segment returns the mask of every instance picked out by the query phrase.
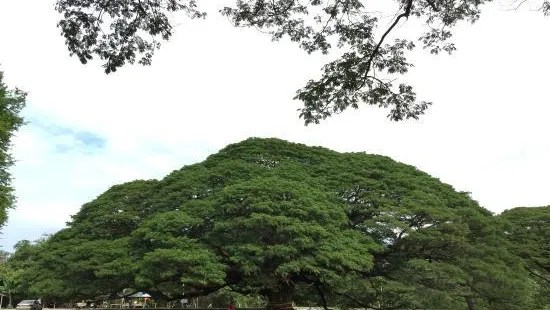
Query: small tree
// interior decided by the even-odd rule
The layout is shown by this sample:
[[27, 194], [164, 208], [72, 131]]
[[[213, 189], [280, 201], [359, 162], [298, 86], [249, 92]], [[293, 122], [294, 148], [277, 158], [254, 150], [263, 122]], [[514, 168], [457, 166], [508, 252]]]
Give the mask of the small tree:
[[13, 194], [13, 189], [11, 185], [11, 175], [9, 171], [10, 167], [15, 163], [10, 153], [12, 137], [24, 122], [20, 114], [25, 105], [26, 93], [18, 89], [10, 89], [3, 83], [3, 72], [0, 71], [0, 228], [7, 222], [7, 210], [14, 207], [15, 198]]

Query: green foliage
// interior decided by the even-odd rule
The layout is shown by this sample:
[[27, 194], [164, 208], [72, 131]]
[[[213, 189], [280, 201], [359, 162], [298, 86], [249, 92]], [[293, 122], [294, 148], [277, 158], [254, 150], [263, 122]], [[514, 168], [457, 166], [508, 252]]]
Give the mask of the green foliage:
[[545, 207], [529, 208], [516, 208], [504, 211], [500, 216], [505, 222], [505, 236], [510, 242], [510, 246], [513, 252], [522, 259], [533, 280], [532, 289], [535, 294], [535, 298], [533, 308], [537, 309], [541, 309], [550, 305], [550, 205]]
[[39, 259], [40, 252], [43, 248], [43, 240], [35, 243], [25, 240], [24, 240], [19, 242], [13, 247], [17, 250], [10, 256], [5, 264], [3, 264], [3, 278], [9, 289], [12, 294], [21, 295], [31, 295], [37, 293], [31, 286], [40, 275]]
[[[500, 217], [507, 221], [507, 236], [513, 243], [515, 251], [522, 257], [527, 259], [532, 271], [544, 272], [550, 275], [550, 206], [545, 207], [531, 208], [516, 208], [508, 210], [502, 213]], [[550, 281], [550, 277], [547, 279]]]
[[[257, 0], [247, 1], [237, 0], [234, 5], [220, 10], [236, 27], [254, 27], [270, 34], [274, 41], [286, 37], [309, 53], [319, 51], [326, 54], [335, 47], [344, 52], [340, 58], [323, 66], [321, 78], [308, 81], [302, 89], [298, 90], [295, 99], [301, 100], [304, 105], [300, 114], [306, 124], [315, 123], [350, 107], [357, 108], [363, 103], [391, 109], [387, 117], [396, 121], [408, 118], [417, 118], [422, 115], [431, 103], [424, 101], [418, 102], [412, 86], [405, 83], [394, 83], [396, 76], [406, 73], [413, 64], [405, 55], [418, 44], [433, 54], [443, 52], [452, 53], [456, 48], [451, 41], [452, 29], [461, 21], [474, 22], [479, 19], [482, 5], [491, 0], [417, 0], [394, 0], [381, 5], [358, 0], [322, 0], [306, 1], [284, 0], [271, 1]], [[71, 55], [75, 55], [84, 63], [96, 56], [103, 60], [106, 73], [110, 73], [128, 63], [150, 64], [155, 50], [159, 48], [161, 40], [168, 40], [173, 33], [173, 24], [178, 22], [169, 19], [173, 12], [183, 11], [191, 18], [203, 18], [207, 14], [199, 9], [195, 0], [105, 1], [58, 0], [56, 8], [64, 17], [58, 24]], [[416, 39], [396, 38], [390, 41], [390, 34], [398, 24], [411, 19], [418, 19], [424, 23], [425, 29]], [[550, 12], [550, 1], [541, 0], [540, 10], [546, 15]], [[379, 16], [384, 14], [395, 17], [390, 23]]]
[[12, 293], [16, 293], [16, 288], [17, 284], [21, 277], [21, 273], [24, 269], [15, 269], [7, 263], [10, 256], [10, 253], [2, 251], [1, 255], [0, 268], [0, 293], [1, 293], [8, 297], [8, 307], [12, 307]]
[[[213, 307], [226, 307], [226, 305], [232, 303], [238, 308], [257, 307], [262, 307], [266, 304], [266, 300], [262, 296], [254, 295], [246, 295], [240, 294], [228, 288], [224, 288], [210, 295], [205, 298]], [[208, 306], [208, 304], [205, 305]]]
[[[84, 205], [65, 229], [45, 240], [33, 261], [48, 276], [31, 283], [31, 288], [58, 292], [55, 297], [88, 298], [118, 292], [129, 287], [150, 293], [156, 298], [172, 300], [183, 297], [204, 296], [220, 292], [262, 297], [273, 304], [295, 301], [299, 304], [371, 308], [435, 308], [464, 309], [470, 304], [482, 309], [518, 309], [530, 304], [532, 283], [500, 231], [495, 217], [468, 197], [411, 166], [395, 162], [387, 157], [357, 153], [344, 154], [274, 139], [252, 139], [226, 147], [203, 162], [176, 170], [160, 181], [135, 181], [113, 187], [93, 201]], [[16, 255], [22, 261], [26, 250]]]
[[12, 137], [24, 122], [20, 114], [25, 105], [26, 93], [18, 89], [10, 89], [3, 83], [3, 72], [0, 71], [0, 228], [4, 225], [7, 220], [7, 211], [14, 206], [15, 199], [11, 185], [11, 176], [9, 170], [14, 163], [13, 159], [10, 153], [11, 141]]

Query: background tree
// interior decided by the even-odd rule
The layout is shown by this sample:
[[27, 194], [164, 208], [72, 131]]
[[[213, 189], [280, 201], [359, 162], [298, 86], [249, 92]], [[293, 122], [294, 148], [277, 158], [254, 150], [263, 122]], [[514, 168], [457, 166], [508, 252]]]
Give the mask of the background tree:
[[[237, 0], [234, 6], [220, 8], [221, 13], [229, 18], [235, 26], [257, 28], [269, 33], [275, 41], [287, 37], [309, 53], [317, 51], [328, 53], [334, 46], [343, 52], [340, 58], [323, 66], [321, 78], [308, 81], [302, 89], [298, 90], [295, 98], [304, 103], [300, 116], [304, 118], [306, 124], [314, 123], [350, 107], [358, 108], [361, 103], [389, 108], [389, 118], [393, 120], [416, 118], [423, 113], [431, 103], [426, 101], [418, 101], [412, 86], [405, 83], [395, 83], [396, 75], [404, 75], [413, 64], [405, 55], [418, 44], [433, 54], [455, 51], [455, 45], [450, 41], [453, 27], [462, 21], [474, 22], [480, 17], [482, 4], [491, 1], [479, 0], [398, 0], [376, 4], [358, 0], [316, 0], [312, 1], [284, 0], [269, 1], [259, 0], [245, 1]], [[160, 47], [160, 41], [169, 39], [174, 33], [172, 12], [184, 11], [190, 18], [203, 18], [207, 14], [200, 10], [196, 0], [102, 1], [58, 0], [56, 8], [64, 17], [58, 24], [71, 55], [75, 55], [84, 63], [96, 56], [104, 61], [105, 72], [109, 73], [128, 63], [150, 64], [155, 50]], [[424, 23], [425, 29], [416, 39], [404, 38], [391, 38], [391, 33], [398, 25], [406, 23], [410, 19], [418, 19]], [[541, 0], [538, 7], [545, 14], [550, 13], [550, 1]], [[384, 13], [394, 16], [387, 27], [383, 17]]]
[[2, 266], [1, 273], [5, 288], [9, 293], [10, 305], [12, 301], [12, 297], [15, 299], [24, 298], [30, 295], [30, 284], [34, 279], [34, 274], [37, 269], [38, 258], [37, 256], [38, 250], [36, 245], [27, 240], [23, 240], [16, 243], [14, 247], [15, 251]]
[[[15, 270], [8, 265], [8, 258], [10, 257], [10, 253], [5, 251], [0, 251], [0, 293], [7, 295], [7, 306], [11, 308], [13, 306], [12, 299], [12, 292], [14, 289], [18, 277], [17, 270]], [[3, 306], [3, 302], [0, 306]]]
[[9, 169], [14, 163], [13, 159], [10, 153], [11, 144], [11, 140], [13, 136], [23, 123], [23, 119], [20, 114], [25, 105], [26, 93], [18, 89], [10, 89], [4, 84], [3, 77], [3, 72], [0, 71], [0, 229], [6, 222], [8, 209], [13, 208], [15, 201], [11, 184], [11, 176]]
[[386, 157], [356, 153], [344, 154], [274, 139], [250, 139], [229, 146], [200, 163], [184, 167], [159, 181], [136, 181], [114, 186], [93, 201], [84, 205], [65, 229], [39, 243], [21, 245], [14, 255], [14, 264], [26, 266], [28, 278], [38, 269], [44, 276], [34, 277], [27, 291], [43, 290], [55, 298], [94, 298], [120, 292], [126, 288], [147, 291], [156, 299], [172, 300], [200, 296], [224, 296], [221, 292], [262, 297], [274, 307], [283, 307], [292, 301], [306, 305], [379, 308], [519, 309], [528, 305], [531, 296], [529, 279], [498, 229], [493, 215], [464, 194], [413, 167], [396, 162]]
[[[5, 276], [12, 294], [16, 300], [35, 298], [41, 298], [44, 305], [52, 305], [59, 301], [67, 300], [71, 299], [71, 291], [69, 286], [65, 286], [59, 275], [55, 273], [57, 269], [62, 269], [67, 262], [62, 260], [56, 254], [51, 247], [47, 247], [50, 236], [44, 236], [40, 239], [32, 242], [27, 240], [20, 241], [14, 246], [15, 252], [9, 258], [0, 271], [0, 275]], [[49, 268], [43, 267], [50, 264]]]

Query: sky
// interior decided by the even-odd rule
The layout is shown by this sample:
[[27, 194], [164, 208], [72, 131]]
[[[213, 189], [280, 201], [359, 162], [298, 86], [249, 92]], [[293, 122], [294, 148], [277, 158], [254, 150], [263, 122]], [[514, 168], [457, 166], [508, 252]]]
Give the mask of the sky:
[[[309, 55], [288, 41], [272, 42], [268, 36], [253, 29], [233, 28], [227, 20], [215, 13], [200, 21], [181, 20], [172, 39], [155, 54], [152, 67], [128, 66], [105, 76], [100, 63], [92, 61], [86, 67], [69, 54], [56, 26], [58, 17], [52, 0], [0, 0], [0, 67], [10, 88], [16, 86], [30, 93], [23, 115], [28, 122], [13, 139], [13, 155], [17, 162], [11, 170], [18, 202], [0, 236], [0, 247], [9, 252], [18, 240], [34, 240], [63, 228], [84, 203], [92, 200], [113, 185], [138, 179], [158, 179], [183, 166], [202, 161], [225, 146], [252, 137], [274, 137], [343, 152], [364, 152], [389, 156], [398, 161], [413, 165], [461, 191], [467, 191], [483, 206], [496, 213], [513, 207], [549, 205], [550, 145], [548, 82], [550, 43], [546, 36], [550, 18], [527, 7], [511, 12], [503, 2], [487, 5], [478, 23], [457, 26], [454, 41], [459, 49], [452, 55], [433, 56], [421, 49], [411, 54], [415, 66], [404, 79], [414, 85], [420, 99], [433, 101], [434, 105], [418, 121], [390, 122], [386, 117], [387, 111], [365, 106], [333, 117], [317, 125], [305, 126], [297, 111], [301, 103], [292, 99], [295, 93], [309, 79], [318, 77], [323, 63], [339, 55]], [[413, 38], [419, 35], [404, 25], [397, 32], [412, 31]]]

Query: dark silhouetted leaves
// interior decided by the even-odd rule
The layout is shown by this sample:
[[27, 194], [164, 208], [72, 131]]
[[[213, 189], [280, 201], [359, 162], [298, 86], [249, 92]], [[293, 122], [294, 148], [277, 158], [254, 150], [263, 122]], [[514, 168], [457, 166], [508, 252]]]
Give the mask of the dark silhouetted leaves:
[[[416, 119], [425, 112], [431, 103], [427, 101], [418, 101], [412, 85], [395, 83], [396, 75], [405, 74], [412, 65], [405, 53], [415, 47], [413, 40], [402, 38], [390, 39], [391, 33], [398, 24], [403, 24], [410, 18], [420, 19], [426, 26], [425, 32], [420, 34], [417, 41], [434, 55], [443, 51], [450, 53], [457, 48], [451, 41], [453, 27], [461, 21], [475, 22], [480, 16], [480, 8], [487, 0], [395, 0], [384, 5], [393, 6], [393, 20], [381, 19], [377, 12], [380, 8], [359, 0], [317, 0], [306, 2], [291, 0], [278, 0], [274, 1], [256, 0], [247, 1], [237, 0], [233, 6], [224, 7], [219, 11], [238, 27], [253, 27], [268, 33], [276, 41], [286, 37], [309, 53], [319, 51], [326, 54], [335, 47], [344, 52], [340, 58], [325, 65], [320, 78], [306, 83], [305, 87], [297, 91], [295, 98], [302, 101], [304, 105], [299, 111], [306, 124], [315, 123], [351, 107], [356, 109], [362, 104], [373, 105], [389, 109], [388, 117], [395, 121], [412, 118]], [[56, 8], [64, 16], [58, 24], [71, 54], [77, 56], [83, 64], [95, 56], [103, 60], [106, 73], [112, 72], [128, 63], [138, 62], [145, 65], [151, 64], [154, 51], [160, 47], [160, 41], [169, 39], [172, 35], [174, 21], [170, 19], [171, 13], [181, 11], [186, 13], [191, 18], [202, 18], [206, 14], [199, 10], [195, 0], [58, 0]], [[544, 0], [540, 8], [546, 15], [549, 11], [548, 1]]]

